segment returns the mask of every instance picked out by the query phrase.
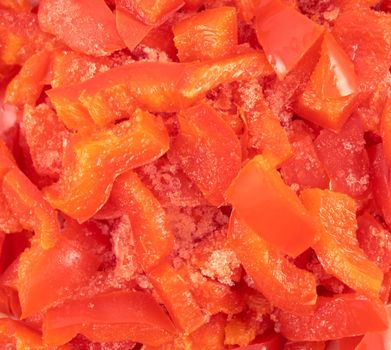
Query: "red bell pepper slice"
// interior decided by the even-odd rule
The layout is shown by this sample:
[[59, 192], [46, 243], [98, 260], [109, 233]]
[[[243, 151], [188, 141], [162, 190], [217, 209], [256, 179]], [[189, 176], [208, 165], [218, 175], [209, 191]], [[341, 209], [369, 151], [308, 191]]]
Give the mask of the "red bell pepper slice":
[[292, 148], [289, 141], [288, 136], [276, 114], [274, 114], [268, 105], [263, 94], [261, 85], [256, 81], [251, 81], [247, 83], [243, 82], [237, 90], [238, 98], [238, 106], [248, 132], [248, 138], [247, 147], [257, 154], [262, 153], [264, 157], [277, 166], [292, 156]]
[[24, 229], [33, 230], [38, 237], [43, 248], [47, 249], [53, 246], [58, 238], [60, 233], [60, 229], [56, 211], [45, 201], [41, 193], [19, 169], [13, 168], [4, 175], [2, 183], [2, 191], [6, 199], [9, 209], [18, 220]]
[[136, 253], [143, 268], [147, 272], [161, 263], [168, 258], [173, 248], [174, 242], [174, 238], [170, 229], [166, 214], [159, 202], [150, 191], [143, 183], [136, 173], [130, 171], [116, 178], [112, 189], [110, 200], [114, 204], [129, 216], [133, 233], [135, 240]]
[[131, 13], [120, 9], [117, 9], [115, 13], [116, 17], [116, 26], [118, 33], [126, 45], [129, 50], [133, 50], [147, 35], [153, 28], [153, 26], [144, 23]]
[[125, 9], [132, 13], [136, 16], [142, 21], [146, 24], [153, 25], [158, 25], [162, 23], [167, 20], [170, 15], [174, 13], [181, 8], [184, 4], [184, 0], [116, 0], [117, 8], [121, 9]]
[[320, 58], [303, 93], [299, 98], [296, 105], [295, 110], [298, 115], [325, 128], [337, 130], [341, 128], [353, 111], [357, 104], [358, 90], [358, 85], [353, 63], [331, 34], [326, 33], [322, 45]]
[[323, 28], [293, 8], [279, 0], [264, 0], [257, 3], [255, 26], [257, 37], [270, 63], [280, 79], [286, 76], [303, 58], [306, 53], [317, 48], [323, 33]]
[[15, 105], [23, 109], [24, 105], [35, 105], [35, 104], [42, 92], [46, 79], [51, 61], [51, 55], [49, 52], [44, 50], [33, 55], [26, 61], [17, 75], [12, 80], [7, 87], [5, 98], [5, 102]]
[[177, 326], [183, 331], [190, 334], [207, 322], [207, 317], [203, 313], [192, 294], [188, 285], [178, 272], [173, 269], [169, 264], [163, 263], [150, 271], [147, 275], [166, 308]]
[[58, 179], [62, 168], [62, 159], [64, 151], [64, 145], [68, 142], [69, 134], [65, 127], [60, 121], [52, 109], [47, 104], [42, 104], [34, 108], [35, 107], [25, 106], [21, 127], [24, 133], [35, 170], [42, 176], [48, 176], [56, 180]]
[[104, 246], [95, 239], [91, 231], [76, 224], [67, 223], [63, 232], [53, 248], [45, 250], [35, 242], [21, 254], [18, 266], [18, 291], [22, 308], [22, 318], [30, 317], [70, 297], [79, 288], [87, 284], [87, 283], [97, 271], [102, 261], [101, 255], [104, 251]]
[[93, 132], [90, 136], [75, 134], [66, 147], [61, 177], [58, 182], [44, 189], [44, 193], [47, 199], [52, 206], [61, 210], [68, 215], [82, 223], [92, 216], [101, 208], [108, 198], [115, 178], [122, 173], [158, 158], [169, 149], [169, 138], [165, 127], [161, 119], [141, 110], [136, 110], [131, 119], [118, 124], [111, 128]]
[[387, 329], [388, 325], [386, 312], [383, 305], [378, 301], [366, 299], [366, 297], [355, 294], [342, 294], [331, 297], [318, 297], [317, 305], [314, 314], [308, 315], [296, 315], [280, 310], [276, 312], [277, 323], [282, 335], [288, 339], [296, 341], [322, 341], [354, 336], [364, 334], [368, 332], [383, 331]]
[[373, 216], [367, 212], [366, 212], [357, 218], [358, 224], [357, 238], [361, 247], [369, 258], [371, 260], [386, 273], [389, 269], [391, 262], [391, 233], [377, 220]]
[[70, 300], [59, 306], [48, 310], [44, 316], [43, 323], [43, 338], [45, 343], [51, 345], [61, 345], [68, 342], [78, 334], [82, 334], [92, 341], [99, 342], [109, 342], [129, 340], [153, 346], [158, 346], [172, 340], [175, 329], [170, 319], [151, 296], [146, 293], [135, 291], [117, 291], [74, 300]]
[[241, 162], [241, 146], [239, 140], [234, 132], [231, 128], [217, 112], [217, 111], [207, 104], [200, 104], [183, 111], [178, 115], [180, 130], [178, 135], [173, 142], [173, 152], [178, 157], [179, 163], [187, 176], [197, 185], [208, 201], [214, 205], [218, 206], [224, 203], [224, 193], [231, 182], [240, 170]]
[[223, 59], [204, 62], [184, 63], [137, 62], [113, 69], [83, 83], [71, 86], [49, 90], [47, 93], [55, 107], [60, 118], [69, 128], [76, 129], [81, 128], [89, 119], [89, 113], [95, 123], [102, 126], [121, 118], [128, 117], [139, 105], [151, 112], [175, 112], [192, 105], [203, 98], [208, 91], [223, 83], [228, 83], [233, 81], [250, 79], [270, 73], [271, 69], [264, 55], [256, 52], [251, 52]]
[[197, 13], [176, 23], [173, 28], [175, 45], [178, 50], [178, 57], [181, 62], [186, 62], [200, 60], [214, 59], [227, 56], [234, 53], [236, 47], [238, 42], [238, 33], [236, 9], [233, 7], [217, 7], [219, 8], [210, 9]]
[[[266, 241], [288, 254], [292, 256], [297, 256], [305, 250], [312, 244], [315, 237], [316, 229], [314, 221], [308, 213], [293, 190], [284, 183], [278, 171], [271, 166], [262, 156], [256, 156], [243, 167], [239, 174], [234, 180], [226, 192], [226, 198], [228, 202], [232, 204], [238, 216]], [[282, 216], [285, 220], [280, 220]]]
[[251, 277], [259, 291], [275, 306], [287, 310], [300, 313], [310, 311], [312, 306], [316, 303], [316, 281], [314, 277], [310, 272], [297, 268], [292, 262], [288, 261], [285, 255], [269, 244], [265, 241], [239, 218], [234, 212], [230, 220], [228, 236], [228, 240], [230, 247], [236, 254], [246, 271]]
[[104, 56], [121, 49], [125, 46], [118, 34], [116, 30], [115, 19], [113, 14], [107, 5], [104, 0], [96, 0], [92, 2], [88, 0], [41, 0], [39, 6], [38, 17], [41, 28], [45, 31], [54, 35], [75, 51], [95, 56]]
[[347, 121], [343, 127], [338, 133], [328, 130], [323, 129], [314, 142], [317, 154], [331, 182], [330, 186], [333, 190], [345, 193], [356, 199], [364, 199], [368, 195], [370, 188], [369, 163], [368, 156], [365, 147], [364, 130], [361, 121], [357, 118], [352, 118]]
[[313, 189], [307, 189], [302, 191], [300, 197], [308, 211], [318, 220], [319, 230], [319, 239], [312, 245], [322, 265], [327, 272], [337, 277], [343, 282], [356, 291], [367, 295], [371, 297], [379, 297], [383, 276], [382, 271], [365, 255], [364, 251], [360, 248], [356, 237], [357, 225], [356, 215], [357, 205], [355, 201], [347, 195], [327, 190]]

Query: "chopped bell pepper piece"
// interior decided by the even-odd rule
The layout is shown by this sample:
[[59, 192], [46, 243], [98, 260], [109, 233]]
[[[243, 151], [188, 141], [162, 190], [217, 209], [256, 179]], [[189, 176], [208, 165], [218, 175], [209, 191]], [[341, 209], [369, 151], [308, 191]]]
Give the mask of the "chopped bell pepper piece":
[[173, 145], [173, 152], [178, 157], [179, 163], [187, 176], [197, 185], [208, 201], [214, 205], [218, 206], [224, 204], [224, 199], [223, 195], [231, 182], [240, 170], [241, 162], [241, 146], [238, 138], [231, 128], [217, 112], [217, 111], [207, 104], [200, 104], [183, 111], [178, 115], [180, 130], [178, 135], [175, 139]]
[[[261, 156], [256, 156], [243, 167], [239, 174], [234, 180], [226, 192], [226, 199], [233, 207], [240, 218], [252, 229], [266, 241], [284, 252], [292, 256], [297, 256], [305, 250], [313, 243], [316, 232], [316, 227], [313, 220], [306, 210], [293, 190], [283, 182], [279, 173]], [[282, 216], [285, 220], [280, 220]]]
[[191, 292], [188, 285], [178, 272], [176, 272], [168, 263], [164, 263], [152, 270], [147, 274], [156, 291], [170, 314], [176, 325], [183, 331], [189, 334], [196, 330], [207, 322], [207, 317], [204, 315]]
[[116, 291], [74, 300], [70, 300], [59, 306], [48, 310], [44, 316], [43, 323], [43, 338], [45, 343], [51, 345], [61, 345], [67, 343], [79, 333], [96, 342], [108, 342], [130, 340], [153, 346], [158, 346], [172, 340], [175, 329], [170, 319], [150, 295], [146, 293], [135, 291]]
[[353, 63], [334, 38], [332, 34], [326, 33], [322, 45], [320, 59], [315, 68], [304, 92], [299, 98], [296, 105], [295, 110], [298, 115], [325, 128], [339, 130], [352, 113], [357, 104], [358, 90], [358, 85]]
[[257, 7], [255, 25], [257, 37], [270, 63], [273, 67], [278, 77], [281, 79], [287, 75], [301, 60], [308, 51], [317, 50], [323, 33], [323, 28], [293, 8], [279, 0], [261, 0]]
[[45, 196], [52, 206], [61, 210], [68, 215], [82, 223], [92, 216], [101, 208], [108, 198], [115, 178], [122, 173], [151, 161], [159, 157], [169, 149], [169, 141], [167, 132], [161, 119], [141, 110], [136, 110], [131, 119], [116, 125], [109, 129], [94, 132], [88, 136], [75, 134], [70, 140], [66, 146], [61, 176], [58, 182], [44, 189]]
[[314, 277], [310, 272], [297, 268], [292, 262], [288, 261], [285, 255], [272, 246], [251, 229], [233, 212], [230, 220], [228, 238], [231, 249], [235, 252], [246, 271], [251, 277], [259, 291], [275, 306], [293, 312], [309, 312], [315, 303], [317, 298], [316, 291], [316, 281]]
[[234, 7], [220, 7], [199, 12], [176, 23], [173, 28], [175, 45], [178, 50], [178, 57], [181, 62], [200, 60], [215, 59], [228, 56], [234, 53], [238, 40], [236, 10]]
[[282, 335], [291, 340], [298, 341], [321, 341], [354, 336], [373, 331], [383, 331], [387, 329], [388, 325], [387, 316], [384, 306], [378, 301], [374, 300], [370, 300], [365, 297], [355, 294], [343, 294], [332, 297], [319, 297], [316, 308], [315, 313], [310, 315], [297, 315], [291, 314], [285, 311], [277, 311], [277, 323]]
[[135, 240], [136, 253], [138, 256], [144, 271], [148, 272], [168, 258], [173, 248], [174, 242], [174, 238], [170, 229], [165, 212], [159, 202], [150, 191], [142, 182], [136, 173], [130, 171], [116, 178], [112, 189], [110, 200], [114, 204], [129, 216], [133, 233]]
[[104, 56], [121, 49], [125, 46], [118, 34], [116, 30], [115, 20], [114, 16], [104, 0], [96, 0], [92, 2], [88, 0], [40, 0], [38, 15], [39, 23], [43, 31], [53, 34], [75, 51], [95, 56]]
[[360, 248], [356, 237], [357, 225], [356, 215], [357, 205], [355, 201], [347, 195], [327, 190], [313, 189], [307, 189], [302, 191], [300, 197], [308, 211], [318, 220], [319, 230], [319, 239], [312, 245], [322, 265], [327, 272], [337, 277], [343, 282], [356, 291], [374, 298], [379, 297], [380, 290], [383, 277], [382, 271], [365, 255], [364, 251]]

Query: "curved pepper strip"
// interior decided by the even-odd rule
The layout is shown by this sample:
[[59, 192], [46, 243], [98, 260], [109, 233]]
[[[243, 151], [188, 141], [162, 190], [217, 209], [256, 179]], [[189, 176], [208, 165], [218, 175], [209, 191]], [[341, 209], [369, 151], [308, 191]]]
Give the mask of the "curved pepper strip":
[[257, 4], [255, 26], [257, 37], [270, 63], [273, 67], [277, 75], [280, 79], [284, 78], [302, 59], [307, 52], [314, 51], [315, 55], [323, 33], [323, 28], [293, 8], [279, 0], [262, 0]]
[[291, 340], [298, 341], [322, 341], [360, 335], [368, 332], [383, 331], [387, 329], [388, 325], [386, 312], [383, 305], [379, 301], [366, 299], [366, 297], [355, 294], [342, 294], [331, 297], [319, 297], [314, 314], [308, 315], [296, 315], [280, 310], [276, 312], [277, 321], [282, 335]]
[[302, 95], [298, 98], [295, 111], [298, 115], [325, 128], [339, 130], [352, 113], [357, 104], [358, 90], [358, 83], [353, 63], [331, 34], [326, 33], [321, 48], [321, 56]]
[[4, 175], [1, 188], [10, 210], [17, 219], [24, 229], [33, 230], [39, 238], [41, 246], [45, 249], [49, 249], [54, 245], [60, 234], [60, 229], [56, 211], [46, 202], [41, 193], [19, 169], [13, 168]]
[[347, 195], [327, 190], [313, 189], [307, 189], [302, 191], [300, 197], [306, 208], [318, 221], [319, 238], [312, 246], [326, 272], [336, 277], [353, 289], [370, 297], [378, 298], [383, 278], [383, 272], [366, 256], [364, 252], [359, 246], [356, 235], [357, 227], [356, 213], [357, 205], [355, 201]]
[[184, 0], [116, 0], [117, 8], [121, 9], [125, 9], [130, 12], [134, 15], [144, 23], [150, 25], [157, 25], [161, 24], [167, 20], [170, 15], [171, 15], [181, 8], [184, 4]]
[[174, 238], [170, 229], [166, 214], [159, 202], [147, 187], [143, 183], [136, 173], [129, 171], [116, 179], [113, 186], [110, 197], [111, 202], [123, 211], [129, 216], [133, 233], [135, 240], [136, 253], [145, 272], [148, 272], [168, 258], [173, 248], [174, 242]]
[[214, 205], [218, 206], [224, 203], [224, 193], [231, 182], [240, 170], [241, 162], [241, 146], [238, 138], [232, 129], [212, 107], [206, 104], [201, 104], [182, 111], [178, 115], [180, 129], [178, 134], [173, 143], [173, 152], [178, 157], [179, 163], [187, 176], [197, 185], [208, 201]]
[[44, 342], [50, 345], [61, 345], [67, 343], [78, 334], [82, 334], [92, 341], [97, 342], [132, 341], [154, 346], [158, 346], [172, 340], [176, 330], [168, 316], [149, 294], [136, 291], [118, 291], [95, 295], [91, 297], [74, 300], [70, 300], [59, 306], [48, 310], [43, 319], [43, 336]]
[[286, 256], [275, 248], [262, 239], [259, 235], [252, 230], [233, 212], [230, 221], [228, 235], [228, 240], [230, 247], [236, 254], [246, 271], [251, 277], [259, 291], [275, 306], [293, 312], [301, 313], [310, 311], [315, 304], [317, 299], [316, 290], [316, 281], [314, 277], [310, 272], [297, 268], [294, 264], [287, 260]]
[[[278, 171], [271, 166], [266, 159], [261, 156], [256, 156], [243, 167], [239, 174], [232, 182], [226, 193], [226, 198], [228, 202], [232, 204], [238, 216], [268, 243], [278, 248], [283, 252], [293, 256], [297, 256], [305, 250], [313, 243], [316, 232], [316, 226], [313, 220], [302, 204], [293, 190], [284, 183]], [[280, 220], [283, 216], [284, 220]]]
[[83, 286], [92, 278], [97, 271], [102, 261], [101, 255], [104, 251], [102, 244], [95, 240], [91, 232], [83, 230], [83, 227], [76, 224], [66, 223], [65, 228], [55, 246], [51, 249], [45, 250], [35, 241], [33, 241], [31, 247], [27, 249], [21, 254], [18, 266], [18, 281], [17, 286], [22, 309], [22, 318], [30, 317], [43, 311], [49, 307], [57, 304], [73, 295], [74, 291]]
[[7, 319], [0, 319], [0, 347], [4, 346], [4, 349], [23, 349], [46, 350], [70, 350], [74, 349], [69, 345], [57, 346], [49, 346], [43, 343], [41, 335], [37, 332], [30, 328], [22, 322], [5, 318]]
[[178, 57], [181, 62], [187, 62], [199, 60], [215, 59], [228, 56], [234, 52], [238, 42], [238, 30], [236, 8], [227, 6], [210, 9], [197, 13], [178, 22], [173, 26], [174, 40], [175, 45], [178, 51]]
[[51, 60], [51, 54], [47, 51], [44, 50], [32, 55], [24, 64], [19, 72], [8, 85], [6, 90], [5, 101], [7, 103], [15, 105], [22, 109], [26, 105], [35, 105], [36, 102], [41, 94], [45, 84], [46, 77], [48, 73]]
[[150, 271], [147, 275], [159, 296], [162, 300], [169, 313], [177, 326], [183, 331], [189, 334], [197, 329], [207, 322], [207, 317], [202, 312], [194, 297], [193, 296], [187, 283], [174, 268], [167, 263], [164, 263]]
[[121, 118], [128, 117], [138, 106], [152, 112], [176, 112], [192, 105], [203, 98], [207, 92], [221, 84], [241, 80], [251, 79], [271, 73], [271, 68], [263, 54], [255, 52], [251, 52], [223, 59], [203, 62], [185, 63], [137, 62], [112, 69], [80, 84], [49, 90], [47, 93], [60, 118], [68, 128], [75, 129], [83, 128], [90, 118], [98, 125], [103, 126]]
[[169, 137], [161, 119], [138, 109], [134, 113], [131, 119], [118, 124], [109, 129], [94, 132], [89, 136], [75, 134], [66, 147], [63, 163], [63, 170], [59, 181], [44, 189], [44, 194], [50, 204], [80, 222], [86, 221], [102, 207], [108, 198], [114, 181], [117, 176], [131, 169], [145, 164], [158, 158], [169, 149]]
[[116, 30], [115, 19], [113, 14], [107, 5], [104, 0], [96, 0], [92, 2], [89, 0], [41, 0], [39, 6], [38, 17], [41, 29], [54, 35], [75, 51], [95, 56], [104, 56], [121, 49], [125, 46], [118, 34]]

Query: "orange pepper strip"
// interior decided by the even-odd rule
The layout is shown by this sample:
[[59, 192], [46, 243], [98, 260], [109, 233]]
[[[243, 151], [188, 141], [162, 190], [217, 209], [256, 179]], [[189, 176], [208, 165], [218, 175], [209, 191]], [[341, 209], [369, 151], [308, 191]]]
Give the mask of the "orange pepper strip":
[[262, 0], [257, 4], [255, 27], [258, 39], [270, 63], [280, 79], [286, 76], [303, 58], [306, 53], [316, 49], [324, 31], [322, 27], [311, 20], [293, 8], [279, 0]]
[[116, 178], [112, 189], [110, 200], [114, 204], [128, 214], [131, 222], [132, 231], [135, 237], [135, 242], [136, 252], [144, 270], [147, 272], [158, 265], [163, 261], [167, 259], [173, 248], [174, 242], [174, 238], [170, 229], [165, 212], [159, 202], [152, 193], [143, 183], [136, 173], [130, 171]]
[[223, 83], [228, 83], [233, 81], [250, 79], [271, 73], [271, 68], [263, 54], [255, 52], [251, 52], [219, 60], [213, 60], [200, 63], [171, 63], [149, 62], [137, 62], [112, 69], [93, 78], [81, 84], [49, 90], [47, 94], [55, 107], [60, 118], [69, 128], [74, 129], [82, 128], [89, 115], [96, 124], [102, 126], [130, 115], [138, 106], [152, 112], [175, 112], [192, 105], [204, 97], [207, 91], [214, 88]]
[[68, 342], [78, 334], [82, 334], [92, 341], [96, 342], [133, 341], [153, 346], [157, 346], [171, 341], [175, 332], [175, 328], [167, 315], [149, 294], [136, 291], [118, 291], [95, 295], [91, 297], [67, 301], [63, 304], [48, 310], [43, 319], [43, 338], [45, 343], [51, 345], [61, 345]]
[[282, 335], [291, 340], [298, 341], [321, 341], [354, 336], [373, 331], [382, 331], [387, 329], [388, 324], [386, 312], [383, 304], [375, 300], [370, 300], [363, 296], [355, 294], [341, 294], [333, 297], [319, 297], [315, 312], [309, 315], [295, 315], [281, 310], [277, 311], [277, 323]]
[[179, 160], [179, 163], [187, 176], [197, 185], [208, 201], [214, 205], [218, 206], [224, 204], [224, 199], [223, 195], [231, 182], [240, 170], [241, 162], [241, 146], [238, 138], [232, 129], [212, 107], [206, 104], [200, 104], [181, 112], [178, 116], [180, 130], [178, 135], [173, 144], [173, 150]]
[[324, 37], [321, 50], [321, 57], [314, 70], [303, 94], [299, 98], [295, 110], [298, 115], [325, 128], [339, 130], [352, 113], [357, 104], [358, 90], [357, 76], [354, 70], [354, 64], [336, 41], [332, 35], [327, 33]]
[[300, 198], [313, 217], [317, 218], [320, 235], [318, 240], [314, 242], [313, 247], [320, 261], [327, 272], [335, 276], [350, 287], [360, 293], [366, 294], [371, 297], [379, 297], [383, 276], [382, 271], [371, 261], [367, 257], [364, 252], [359, 246], [356, 235], [357, 227], [356, 213], [357, 205], [355, 201], [347, 195], [327, 190], [313, 189], [302, 190]]
[[246, 271], [252, 278], [258, 290], [267, 297], [270, 302], [275, 306], [289, 311], [302, 313], [311, 310], [317, 299], [316, 290], [316, 281], [313, 275], [309, 272], [298, 268], [292, 263], [288, 261], [284, 254], [273, 247], [265, 241], [233, 213], [230, 220], [228, 236], [230, 247], [236, 254], [243, 265]]
[[165, 263], [152, 270], [147, 274], [155, 289], [177, 326], [183, 331], [189, 334], [197, 329], [207, 322], [207, 317], [202, 312], [194, 298], [186, 282], [169, 264]]
[[175, 45], [178, 50], [178, 57], [181, 62], [188, 62], [198, 60], [214, 59], [227, 56], [233, 54], [238, 42], [238, 34], [236, 8], [232, 7], [217, 7], [219, 8], [209, 9], [195, 14], [182, 20], [175, 24], [173, 28]]
[[226, 198], [228, 202], [232, 204], [238, 216], [266, 241], [286, 253], [293, 256], [297, 256], [309, 247], [313, 242], [316, 232], [316, 226], [313, 220], [302, 204], [293, 190], [284, 183], [278, 171], [271, 166], [262, 156], [256, 156], [243, 167], [239, 174], [233, 181], [226, 193]]
[[6, 199], [9, 208], [20, 223], [25, 229], [34, 231], [38, 236], [41, 244], [44, 249], [50, 248], [54, 245], [60, 234], [60, 229], [56, 211], [46, 202], [41, 193], [19, 169], [13, 168], [4, 175], [2, 185], [2, 191]]
[[5, 102], [15, 105], [23, 109], [24, 105], [35, 105], [35, 104], [42, 92], [45, 82], [51, 60], [51, 54], [47, 51], [41, 51], [31, 56], [25, 63], [20, 71], [12, 80], [7, 87], [5, 98]]
[[84, 222], [96, 213], [104, 204], [108, 198], [115, 178], [122, 173], [158, 158], [169, 149], [169, 137], [161, 119], [141, 110], [136, 110], [131, 119], [116, 125], [109, 129], [93, 132], [90, 136], [76, 135], [68, 143], [65, 153], [63, 164], [63, 171], [58, 182], [44, 189], [44, 194], [50, 204], [80, 222]]

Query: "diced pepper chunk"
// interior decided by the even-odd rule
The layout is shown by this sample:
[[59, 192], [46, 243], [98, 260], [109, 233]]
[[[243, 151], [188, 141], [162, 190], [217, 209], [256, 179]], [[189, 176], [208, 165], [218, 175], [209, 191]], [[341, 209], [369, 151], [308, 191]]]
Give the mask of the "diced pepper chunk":
[[328, 130], [322, 130], [314, 142], [317, 154], [331, 182], [330, 186], [333, 190], [345, 193], [357, 199], [362, 199], [366, 197], [370, 189], [369, 162], [365, 147], [364, 130], [361, 121], [356, 118], [351, 118], [346, 122], [344, 126], [338, 133]]
[[331, 34], [325, 34], [321, 50], [321, 57], [314, 70], [304, 92], [298, 99], [295, 109], [296, 113], [302, 117], [323, 127], [336, 130], [340, 129], [356, 107], [358, 94], [358, 85], [353, 63]]
[[129, 50], [133, 50], [147, 35], [153, 28], [153, 26], [144, 23], [131, 13], [120, 9], [117, 9], [115, 13], [116, 15], [116, 26], [118, 33], [126, 45]]
[[176, 23], [173, 28], [175, 45], [178, 50], [178, 57], [181, 62], [200, 60], [213, 59], [228, 56], [234, 52], [238, 40], [236, 10], [234, 7], [217, 7], [219, 8], [210, 9], [197, 13]]
[[55, 246], [45, 251], [35, 240], [30, 248], [26, 249], [22, 254], [18, 265], [18, 291], [22, 308], [22, 318], [30, 317], [43, 311], [50, 307], [59, 303], [72, 296], [76, 289], [85, 285], [97, 271], [101, 263], [102, 246], [92, 237], [91, 232], [76, 224], [67, 224], [65, 229]]
[[256, 52], [251, 52], [222, 59], [203, 62], [185, 63], [137, 62], [113, 69], [83, 83], [71, 86], [49, 90], [48, 94], [61, 120], [69, 127], [73, 129], [82, 128], [89, 118], [88, 113], [96, 124], [103, 126], [116, 120], [128, 117], [138, 106], [152, 112], [175, 112], [192, 105], [203, 98], [208, 91], [223, 83], [228, 83], [238, 80], [250, 79], [270, 73], [270, 67], [264, 55]]
[[280, 79], [290, 72], [300, 61], [307, 52], [317, 48], [323, 33], [323, 28], [293, 8], [279, 0], [264, 0], [259, 2], [256, 11], [256, 15], [255, 26], [258, 40], [264, 50], [269, 61]]
[[49, 176], [57, 180], [62, 168], [62, 159], [64, 150], [64, 146], [68, 140], [69, 134], [52, 109], [47, 104], [42, 104], [36, 107], [25, 107], [21, 126], [27, 142], [34, 167], [40, 176]]
[[285, 182], [293, 188], [299, 190], [306, 188], [327, 188], [329, 181], [324, 169], [324, 168], [317, 155], [311, 138], [308, 134], [291, 141], [293, 152], [293, 156], [281, 164], [280, 172]]
[[39, 238], [41, 246], [45, 249], [52, 247], [58, 238], [60, 233], [60, 229], [56, 211], [46, 202], [41, 193], [19, 169], [13, 168], [4, 175], [1, 188], [8, 204], [8, 208], [18, 220], [22, 227], [29, 230], [33, 230]]
[[156, 25], [160, 24], [166, 20], [170, 15], [180, 9], [184, 4], [184, 0], [116, 0], [117, 7], [121, 9], [126, 9], [132, 13], [136, 16], [146, 24], [152, 25]]
[[367, 257], [359, 245], [356, 237], [357, 225], [356, 215], [357, 205], [355, 201], [347, 195], [327, 190], [313, 189], [308, 189], [301, 192], [300, 198], [310, 213], [318, 220], [319, 230], [319, 239], [312, 245], [320, 261], [327, 272], [337, 277], [351, 288], [358, 292], [375, 298], [379, 296], [383, 275], [382, 271], [371, 261]]
[[[226, 196], [227, 201], [232, 204], [239, 217], [267, 242], [292, 256], [297, 256], [305, 250], [313, 243], [316, 232], [316, 228], [314, 222], [292, 189], [284, 183], [279, 173], [261, 156], [256, 156], [244, 166], [227, 191]], [[280, 220], [282, 216], [285, 220]]]
[[224, 199], [223, 195], [231, 182], [240, 170], [241, 162], [241, 148], [239, 140], [231, 128], [213, 108], [206, 104], [200, 104], [181, 112], [178, 116], [180, 128], [179, 134], [174, 141], [173, 147], [173, 151], [178, 158], [180, 164], [185, 173], [200, 189], [207, 200], [213, 204], [218, 206], [224, 203]]
[[370, 300], [365, 297], [355, 294], [343, 294], [332, 297], [319, 297], [316, 308], [315, 313], [311, 315], [297, 315], [291, 314], [285, 311], [278, 311], [276, 316], [282, 335], [291, 340], [298, 341], [321, 341], [354, 336], [373, 331], [382, 331], [387, 329], [388, 325], [386, 312], [383, 305], [379, 302], [375, 300]]
[[46, 51], [41, 51], [31, 56], [27, 61], [26, 61], [18, 74], [13, 79], [7, 87], [5, 98], [5, 102], [15, 105], [21, 108], [25, 105], [35, 105], [35, 104], [42, 92], [48, 72], [51, 59], [50, 53]]
[[183, 331], [187, 333], [191, 333], [207, 322], [207, 317], [203, 313], [191, 292], [188, 285], [178, 272], [176, 272], [169, 264], [164, 263], [149, 272], [148, 276], [155, 289], [177, 326]]
[[121, 49], [125, 46], [123, 42], [116, 31], [115, 18], [104, 0], [96, 0], [92, 2], [88, 0], [41, 0], [39, 6], [38, 17], [41, 28], [45, 31], [54, 35], [75, 51], [95, 56], [104, 56]]
[[[116, 178], [112, 189], [110, 200], [114, 204], [129, 216], [133, 233], [135, 240], [136, 253], [143, 268], [147, 272], [167, 259], [173, 249], [174, 239], [164, 210], [157, 199], [143, 183], [135, 172], [130, 171]], [[122, 243], [127, 244], [127, 242]]]
[[150, 295], [146, 293], [135, 291], [116, 291], [74, 300], [70, 300], [59, 306], [48, 310], [44, 316], [43, 323], [43, 339], [46, 344], [55, 345], [61, 345], [67, 343], [79, 333], [96, 342], [108, 342], [130, 340], [153, 346], [158, 346], [172, 340], [175, 329], [170, 319]]
[[161, 119], [143, 111], [137, 109], [131, 119], [116, 125], [109, 129], [94, 132], [88, 136], [75, 134], [70, 140], [66, 147], [60, 181], [44, 189], [44, 194], [52, 206], [61, 210], [68, 215], [76, 219], [80, 222], [84, 222], [92, 216], [101, 208], [108, 198], [115, 178], [122, 173], [158, 158], [168, 150], [169, 146], [168, 134]]
[[310, 272], [297, 268], [292, 262], [288, 261], [285, 255], [269, 244], [248, 226], [234, 213], [231, 217], [229, 228], [229, 234], [228, 238], [231, 249], [235, 252], [246, 271], [251, 277], [259, 291], [275, 306], [293, 312], [303, 313], [311, 311], [311, 307], [316, 303], [316, 281], [314, 277]]

